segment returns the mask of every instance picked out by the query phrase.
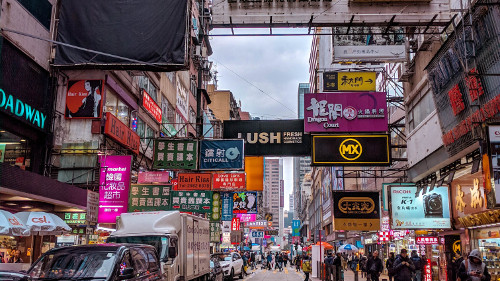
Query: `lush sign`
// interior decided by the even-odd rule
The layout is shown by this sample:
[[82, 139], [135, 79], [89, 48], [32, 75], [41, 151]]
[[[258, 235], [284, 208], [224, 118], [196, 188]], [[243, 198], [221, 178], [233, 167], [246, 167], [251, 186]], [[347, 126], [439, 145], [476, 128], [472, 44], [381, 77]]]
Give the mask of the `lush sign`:
[[21, 100], [13, 97], [11, 94], [7, 94], [0, 88], [0, 110], [1, 110], [21, 118], [25, 120], [29, 123], [41, 129], [41, 130], [45, 130], [47, 115], [35, 108]]

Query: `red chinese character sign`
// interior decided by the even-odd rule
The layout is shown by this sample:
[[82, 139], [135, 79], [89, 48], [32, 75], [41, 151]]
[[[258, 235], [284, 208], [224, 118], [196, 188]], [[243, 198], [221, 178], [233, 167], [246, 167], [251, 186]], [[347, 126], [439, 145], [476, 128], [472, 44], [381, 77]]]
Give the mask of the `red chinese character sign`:
[[463, 97], [458, 84], [456, 84], [448, 93], [449, 98], [452, 109], [455, 116], [465, 109], [465, 105], [463, 99]]
[[438, 237], [416, 237], [416, 244], [425, 245], [434, 245], [438, 244]]
[[246, 190], [246, 173], [214, 173], [213, 176], [213, 189], [215, 190], [242, 191]]
[[476, 68], [473, 68], [470, 72], [469, 76], [466, 77], [466, 82], [469, 90], [469, 94], [472, 102], [473, 101], [474, 101], [484, 94], [484, 91], [481, 83], [478, 76], [475, 76], [479, 73], [478, 72]]
[[431, 260], [429, 259], [427, 259], [426, 262], [424, 269], [425, 269], [424, 276], [424, 281], [432, 281], [432, 275], [431, 264]]
[[233, 218], [232, 221], [231, 226], [231, 230], [234, 231], [239, 231], [240, 229], [240, 219], [238, 218]]

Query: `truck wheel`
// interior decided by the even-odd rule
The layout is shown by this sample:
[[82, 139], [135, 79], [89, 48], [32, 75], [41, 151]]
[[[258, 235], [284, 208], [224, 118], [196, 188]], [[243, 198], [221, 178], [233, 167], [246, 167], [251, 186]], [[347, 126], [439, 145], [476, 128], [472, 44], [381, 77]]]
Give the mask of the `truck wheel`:
[[239, 275], [240, 279], [242, 279], [244, 278], [244, 267], [241, 268], [240, 277]]

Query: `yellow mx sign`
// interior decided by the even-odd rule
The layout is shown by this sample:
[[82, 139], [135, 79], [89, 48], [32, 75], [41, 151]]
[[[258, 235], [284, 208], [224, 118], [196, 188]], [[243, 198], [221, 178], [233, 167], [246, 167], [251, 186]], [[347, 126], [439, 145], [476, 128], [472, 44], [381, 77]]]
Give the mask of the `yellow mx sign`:
[[362, 146], [357, 140], [352, 138], [349, 138], [345, 140], [340, 144], [339, 149], [341, 156], [345, 159], [349, 161], [353, 161], [360, 157], [362, 153], [363, 149]]

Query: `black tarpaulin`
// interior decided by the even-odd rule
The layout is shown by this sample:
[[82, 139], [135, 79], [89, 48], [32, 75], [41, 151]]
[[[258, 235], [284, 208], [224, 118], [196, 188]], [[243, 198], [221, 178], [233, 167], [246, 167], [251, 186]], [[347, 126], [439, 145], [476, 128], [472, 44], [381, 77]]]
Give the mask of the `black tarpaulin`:
[[108, 56], [57, 44], [56, 54], [54, 65], [63, 67], [100, 66], [107, 68], [118, 68], [164, 71], [175, 70], [187, 68], [186, 42], [187, 38], [187, 0], [85, 0], [61, 0], [57, 40], [64, 43], [134, 60], [134, 61]]

